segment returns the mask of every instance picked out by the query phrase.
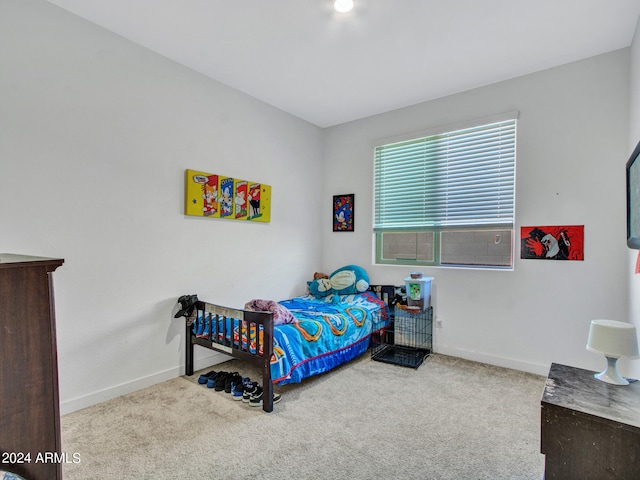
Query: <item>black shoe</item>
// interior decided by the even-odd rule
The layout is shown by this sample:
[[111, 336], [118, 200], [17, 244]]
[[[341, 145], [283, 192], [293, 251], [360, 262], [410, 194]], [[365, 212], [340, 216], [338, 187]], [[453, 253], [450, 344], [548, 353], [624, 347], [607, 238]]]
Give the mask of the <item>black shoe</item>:
[[232, 372], [225, 380], [225, 389], [224, 387], [225, 392], [230, 394], [232, 392], [232, 388], [234, 387], [236, 383], [242, 382], [242, 378], [240, 374], [237, 372]]
[[217, 374], [217, 372], [213, 370], [205, 374], [201, 374], [199, 377], [198, 382], [200, 384], [207, 384], [207, 383], [210, 378], [214, 378]]
[[[263, 391], [262, 387], [257, 386], [257, 392], [250, 398], [249, 403], [250, 406], [263, 406]], [[281, 398], [281, 394], [273, 393], [273, 402], [274, 404], [279, 402]]]
[[232, 390], [231, 392], [233, 400], [242, 401], [245, 390], [245, 388], [249, 387], [252, 383], [249, 377], [244, 377], [241, 381], [236, 383], [232, 386]]
[[215, 378], [215, 391], [221, 391], [225, 390], [226, 381], [230, 374], [229, 372], [219, 372], [217, 376]]
[[206, 386], [209, 388], [214, 388], [216, 384], [216, 379], [220, 373], [224, 373], [222, 372], [221, 372], [211, 375], [207, 381]]
[[242, 401], [245, 403], [249, 403], [252, 396], [256, 394], [257, 394], [258, 388], [258, 383], [256, 382], [250, 382], [249, 384], [245, 385], [244, 391], [242, 397]]

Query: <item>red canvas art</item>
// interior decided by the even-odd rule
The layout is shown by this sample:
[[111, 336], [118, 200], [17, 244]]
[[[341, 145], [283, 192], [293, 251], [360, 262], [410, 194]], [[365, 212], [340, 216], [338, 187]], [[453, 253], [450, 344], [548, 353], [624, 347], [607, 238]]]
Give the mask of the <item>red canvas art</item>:
[[584, 260], [584, 225], [574, 226], [549, 226], [521, 227], [521, 259], [527, 259], [573, 260]]

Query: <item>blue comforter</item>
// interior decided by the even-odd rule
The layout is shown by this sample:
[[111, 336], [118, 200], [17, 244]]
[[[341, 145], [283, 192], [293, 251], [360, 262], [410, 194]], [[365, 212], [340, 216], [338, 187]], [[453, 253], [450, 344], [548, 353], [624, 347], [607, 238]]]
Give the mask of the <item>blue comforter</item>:
[[340, 296], [334, 301], [334, 297], [316, 298], [310, 295], [278, 302], [292, 312], [298, 321], [292, 324], [279, 325], [274, 328], [274, 354], [271, 361], [271, 372], [273, 381], [283, 384], [300, 382], [304, 378], [323, 373], [364, 353], [368, 347], [371, 334], [387, 326], [389, 321], [386, 305], [373, 294], [366, 292], [361, 294]]

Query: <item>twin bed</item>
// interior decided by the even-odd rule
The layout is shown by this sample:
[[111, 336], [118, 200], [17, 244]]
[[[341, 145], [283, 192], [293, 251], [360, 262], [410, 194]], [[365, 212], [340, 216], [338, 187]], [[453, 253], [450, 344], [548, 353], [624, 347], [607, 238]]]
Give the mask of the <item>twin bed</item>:
[[298, 383], [304, 379], [330, 370], [357, 357], [367, 351], [372, 335], [381, 332], [390, 325], [394, 286], [372, 286], [366, 291], [348, 295], [333, 294], [323, 297], [307, 295], [276, 303], [256, 300], [247, 304], [243, 310], [229, 308], [197, 300], [186, 320], [186, 375], [194, 375], [194, 346], [199, 345], [258, 365], [262, 370], [263, 410], [270, 413], [273, 409], [273, 384]]

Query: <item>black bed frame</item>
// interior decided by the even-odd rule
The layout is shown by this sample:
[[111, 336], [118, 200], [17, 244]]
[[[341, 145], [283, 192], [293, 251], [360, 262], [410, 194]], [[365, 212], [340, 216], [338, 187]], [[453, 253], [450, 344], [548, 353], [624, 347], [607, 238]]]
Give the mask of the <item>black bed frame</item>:
[[[198, 301], [191, 315], [186, 320], [186, 351], [185, 374], [190, 377], [194, 372], [194, 345], [198, 345], [227, 354], [239, 359], [258, 365], [262, 371], [263, 409], [266, 413], [273, 411], [273, 386], [270, 369], [270, 361], [273, 350], [273, 314], [269, 312], [260, 312], [234, 309], [208, 303], [202, 301]], [[231, 319], [231, 327], [232, 331], [234, 322], [246, 322], [246, 342], [240, 341], [234, 342], [233, 331], [229, 332], [226, 331], [227, 324], [226, 319]], [[208, 324], [209, 335], [205, 337], [196, 336], [192, 330], [192, 325], [199, 316]], [[256, 329], [256, 346], [254, 354], [250, 351], [248, 338], [251, 327]], [[220, 335], [213, 333], [212, 325], [221, 324], [223, 328]], [[260, 326], [263, 327], [262, 353], [258, 348]], [[218, 320], [224, 320], [218, 324]]]
[[[197, 300], [194, 311], [186, 319], [186, 351], [185, 374], [190, 377], [194, 372], [194, 346], [199, 345], [257, 365], [262, 368], [263, 410], [267, 412], [273, 412], [273, 386], [270, 368], [270, 361], [273, 351], [273, 334], [274, 328], [273, 313], [234, 309]], [[229, 339], [226, 330], [227, 324], [226, 319], [231, 319], [231, 330], [235, 321], [246, 322], [247, 341], [251, 327], [258, 333], [260, 325], [263, 329], [262, 354], [258, 349], [259, 335], [256, 333], [256, 347], [254, 352], [249, 351], [249, 341], [243, 342], [244, 336], [237, 341], [233, 340], [233, 331], [229, 332]], [[397, 299], [396, 294], [398, 287], [387, 285], [373, 285], [368, 288], [387, 304], [391, 310]], [[205, 337], [197, 336], [192, 332], [192, 325], [198, 317], [203, 318], [208, 324], [209, 335]], [[223, 331], [213, 334], [212, 325], [217, 325], [218, 320], [222, 320]]]

